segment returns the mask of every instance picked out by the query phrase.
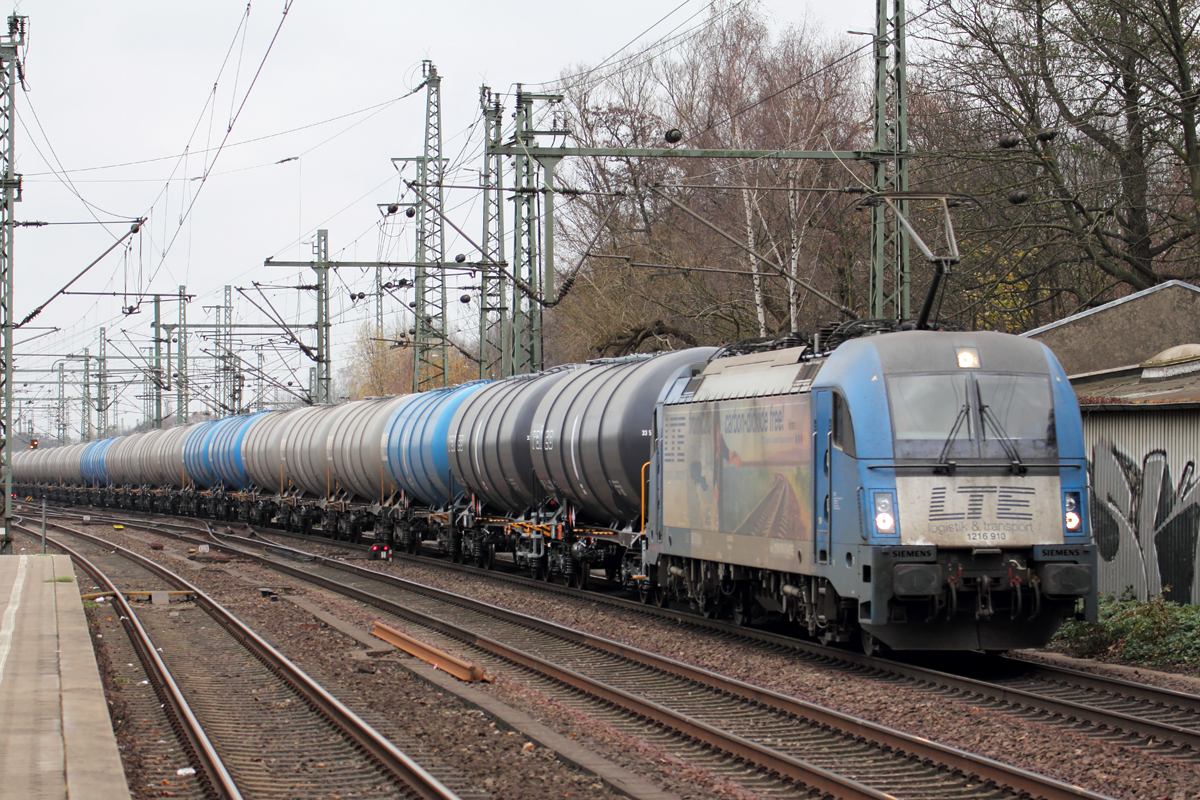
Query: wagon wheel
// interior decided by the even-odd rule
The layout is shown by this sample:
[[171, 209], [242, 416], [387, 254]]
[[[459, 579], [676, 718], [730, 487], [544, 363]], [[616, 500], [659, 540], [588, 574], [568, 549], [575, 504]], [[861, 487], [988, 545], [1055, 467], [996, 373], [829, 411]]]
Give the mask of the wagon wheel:
[[650, 605], [655, 598], [656, 592], [656, 587], [643, 580], [638, 582], [637, 589], [640, 603]]
[[653, 596], [652, 598], [653, 604], [659, 608], [669, 608], [671, 600], [668, 590], [663, 587], [655, 587], [653, 590]]
[[573, 577], [573, 585], [580, 590], [588, 590], [590, 581], [590, 570], [586, 564], [580, 564], [578, 572]]

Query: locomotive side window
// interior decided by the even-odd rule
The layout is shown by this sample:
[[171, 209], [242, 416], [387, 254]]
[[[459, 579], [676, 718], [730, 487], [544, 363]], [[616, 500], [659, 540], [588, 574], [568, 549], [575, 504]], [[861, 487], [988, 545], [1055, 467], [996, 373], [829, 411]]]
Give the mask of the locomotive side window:
[[833, 444], [849, 456], [855, 457], [856, 453], [853, 426], [849, 406], [843, 397], [835, 392], [833, 396], [832, 431]]

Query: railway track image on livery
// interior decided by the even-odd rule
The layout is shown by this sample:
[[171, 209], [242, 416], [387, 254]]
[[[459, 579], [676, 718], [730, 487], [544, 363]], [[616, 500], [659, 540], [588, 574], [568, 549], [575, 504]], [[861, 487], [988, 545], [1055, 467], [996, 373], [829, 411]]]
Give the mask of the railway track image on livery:
[[[898, 796], [1008, 796], [1007, 789], [1039, 796], [1097, 796], [1020, 770], [1006, 776], [1006, 766], [894, 732], [751, 686], [644, 652], [479, 603], [383, 576], [358, 566], [303, 553], [284, 554], [283, 547], [270, 546], [272, 566], [295, 578], [303, 577], [397, 615], [394, 625], [419, 625], [421, 638], [446, 637], [447, 644], [469, 645], [471, 658], [487, 668], [525, 675], [564, 702], [583, 708], [599, 698], [620, 708], [601, 713], [612, 724], [631, 724], [630, 715], [646, 716], [669, 729], [685, 731], [684, 752], [701, 740], [717, 751], [737, 753], [749, 762], [813, 786], [823, 770], [848, 772], [871, 789], [837, 788], [835, 796], [876, 796], [873, 791]], [[742, 776], [755, 791], [770, 795], [791, 793], [786, 787], [770, 790], [770, 781], [761, 776]], [[226, 551], [239, 559], [251, 557], [246, 548], [263, 549], [263, 541], [243, 540]], [[816, 777], [790, 761], [821, 752]], [[767, 754], [737, 749], [766, 743]], [[881, 762], [880, 747], [895, 752]], [[746, 765], [736, 765], [727, 775], [746, 771]], [[956, 771], [965, 776], [960, 783], [952, 779]], [[706, 764], [706, 769], [722, 770], [720, 764]], [[735, 741], [713, 737], [732, 734]]]
[[[110, 595], [165, 706], [191, 764], [177, 772], [181, 784], [198, 795], [228, 798], [327, 798], [353, 785], [362, 797], [392, 797], [458, 800], [455, 794], [196, 586], [151, 561], [121, 547], [55, 523], [55, 535], [71, 540], [53, 543], [105, 588], [100, 596]], [[183, 594], [191, 600], [183, 611], [138, 614], [124, 597], [130, 582], [155, 594]]]

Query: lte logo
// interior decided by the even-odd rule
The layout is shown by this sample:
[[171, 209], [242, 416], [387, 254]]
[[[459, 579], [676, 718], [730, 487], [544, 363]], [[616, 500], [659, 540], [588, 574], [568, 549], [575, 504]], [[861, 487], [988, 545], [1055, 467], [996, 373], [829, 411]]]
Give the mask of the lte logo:
[[951, 494], [946, 486], [932, 489], [929, 510], [929, 520], [935, 521], [981, 520], [985, 518], [985, 507], [989, 507], [991, 513], [986, 515], [989, 519], [1020, 521], [1032, 521], [1032, 504], [1036, 495], [1036, 489], [1026, 487], [960, 486]]

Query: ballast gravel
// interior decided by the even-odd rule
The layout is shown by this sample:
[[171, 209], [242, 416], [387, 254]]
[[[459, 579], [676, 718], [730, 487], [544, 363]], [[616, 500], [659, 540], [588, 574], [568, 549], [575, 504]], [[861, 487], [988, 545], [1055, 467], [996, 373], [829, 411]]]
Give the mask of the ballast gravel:
[[[429, 753], [467, 775], [478, 796], [507, 800], [540, 800], [554, 798], [598, 800], [622, 796], [595, 776], [556, 759], [555, 753], [488, 720], [482, 713], [412, 675], [401, 663], [402, 654], [364, 660], [353, 655], [363, 646], [288, 602], [274, 602], [261, 596], [259, 587], [287, 584], [289, 593], [299, 594], [335, 616], [369, 631], [378, 611], [247, 561], [198, 567], [193, 561], [181, 569], [187, 547], [176, 541], [128, 530], [119, 532], [106, 525], [80, 525], [82, 529], [113, 541], [180, 573], [226, 607], [419, 762]], [[756, 796], [646, 744], [573, 712], [539, 693], [501, 675], [495, 684], [475, 684], [616, 764], [650, 779], [679, 800], [749, 800]], [[412, 753], [406, 746], [406, 739], [416, 737], [422, 749]], [[151, 550], [150, 541], [164, 542], [164, 550]]]
[[[562, 595], [549, 596], [534, 589], [398, 558], [391, 562], [361, 562], [367, 567], [556, 622], [568, 628], [587, 631], [868, 720], [1042, 774], [1122, 800], [1187, 800], [1200, 797], [1200, 766], [1131, 747], [1110, 743], [1037, 721], [1029, 721], [953, 699], [947, 699], [884, 680], [874, 680], [840, 670], [814, 666], [782, 654], [761, 651], [682, 629], [677, 625]], [[359, 555], [345, 548], [281, 539], [281, 543], [350, 560]], [[1157, 683], [1178, 688], [1178, 676], [1155, 674]], [[1145, 680], [1148, 670], [1141, 670], [1137, 679]]]
[[[399, 558], [392, 562], [365, 562], [360, 553], [343, 547], [280, 541], [329, 556], [359, 562], [367, 567], [543, 618], [573, 629], [590, 632], [846, 713], [1045, 775], [1123, 800], [1183, 800], [1200, 797], [1200, 767], [1128, 746], [1106, 742], [1040, 722], [1021, 719], [954, 699], [947, 699], [893, 682], [808, 664], [791, 657], [720, 640], [677, 625], [581, 599], [546, 594], [534, 588], [500, 582]], [[707, 780], [685, 764], [656, 755], [650, 746], [575, 717], [562, 707], [500, 679], [494, 689], [511, 703], [538, 716], [566, 735], [573, 735], [618, 763], [657, 778], [664, 788], [684, 798], [748, 796], [743, 790], [718, 780]], [[297, 651], [296, 661], [324, 682], [319, 666], [337, 675], [335, 646], [294, 641], [297, 622], [271, 621], [286, 604], [270, 604], [265, 617], [257, 617], [264, 602], [247, 598], [238, 613], [275, 643], [274, 636]], [[340, 617], [368, 628], [373, 611], [354, 602], [312, 591], [307, 595]], [[387, 695], [386, 703], [405, 703], [394, 687], [406, 685], [399, 670], [374, 681], [351, 681], [355, 691]], [[518, 777], [493, 797], [563, 797], [562, 792], [549, 793], [540, 774], [532, 781]], [[228, 588], [226, 573], [213, 566], [201, 571], [202, 583], [217, 593], [244, 591]], [[137, 551], [171, 562], [149, 550], [144, 537], [124, 536]], [[248, 578], [263, 569], [245, 562], [236, 565]], [[602, 791], [588, 787], [578, 794], [560, 784], [573, 797], [610, 796], [583, 793]], [[110, 538], [115, 533], [109, 526], [95, 526]]]

